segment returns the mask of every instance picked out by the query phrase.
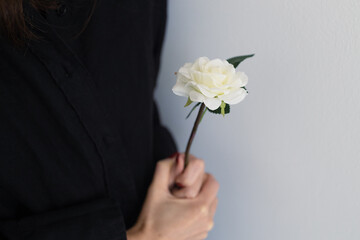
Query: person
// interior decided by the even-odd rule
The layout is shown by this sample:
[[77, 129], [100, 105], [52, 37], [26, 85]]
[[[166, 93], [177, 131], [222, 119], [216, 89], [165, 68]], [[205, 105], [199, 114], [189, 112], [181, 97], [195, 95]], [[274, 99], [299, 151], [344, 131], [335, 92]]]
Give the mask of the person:
[[184, 169], [184, 153], [171, 155], [178, 150], [170, 133], [161, 123], [153, 94], [160, 63], [160, 57], [166, 25], [166, 0], [142, 0], [67, 0], [60, 2], [45, 0], [0, 0], [0, 235], [0, 239], [57, 240], [87, 239], [119, 240], [192, 240], [205, 239], [212, 226], [217, 204], [218, 183], [212, 175], [204, 172], [204, 161], [191, 155], [188, 167]]

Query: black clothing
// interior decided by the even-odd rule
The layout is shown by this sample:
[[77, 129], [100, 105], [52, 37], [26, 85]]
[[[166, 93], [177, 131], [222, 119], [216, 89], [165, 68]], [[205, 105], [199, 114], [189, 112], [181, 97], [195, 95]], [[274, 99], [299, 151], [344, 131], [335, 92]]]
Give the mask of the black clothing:
[[153, 100], [153, 92], [159, 67], [159, 58], [165, 30], [166, 10], [166, 0], [98, 0], [94, 13], [85, 31], [77, 38], [72, 37], [80, 31], [91, 7], [89, 0], [68, 0], [57, 10], [51, 10], [46, 13], [36, 11], [30, 7], [25, 7], [25, 13], [37, 27], [35, 31], [42, 39], [31, 41], [25, 49], [13, 48], [4, 37], [0, 37], [0, 239], [76, 240], [119, 240], [126, 239], [125, 231], [134, 224], [141, 208], [156, 162], [176, 151], [176, 146], [170, 134], [160, 123], [156, 106]]

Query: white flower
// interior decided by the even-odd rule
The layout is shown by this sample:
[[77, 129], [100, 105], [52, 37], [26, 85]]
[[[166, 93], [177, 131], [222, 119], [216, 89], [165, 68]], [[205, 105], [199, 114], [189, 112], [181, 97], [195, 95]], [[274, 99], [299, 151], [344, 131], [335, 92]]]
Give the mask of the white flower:
[[182, 67], [181, 67], [177, 73], [177, 81], [175, 85], [172, 89], [175, 94], [181, 96], [189, 97], [191, 101], [198, 102], [202, 102], [211, 110], [217, 109], [223, 101], [228, 104], [236, 104], [243, 100], [247, 94], [247, 92], [243, 87], [247, 84], [248, 79], [244, 72], [236, 72], [234, 66], [225, 60], [218, 59], [210, 60], [206, 57], [200, 57], [193, 63], [187, 63]]

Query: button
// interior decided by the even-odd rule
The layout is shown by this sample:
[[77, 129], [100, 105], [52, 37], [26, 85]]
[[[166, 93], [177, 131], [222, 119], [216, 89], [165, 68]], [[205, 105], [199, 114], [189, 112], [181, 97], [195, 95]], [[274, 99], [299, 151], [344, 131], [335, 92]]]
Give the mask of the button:
[[57, 10], [57, 15], [60, 17], [64, 16], [67, 12], [67, 8], [65, 4], [61, 4], [59, 8]]

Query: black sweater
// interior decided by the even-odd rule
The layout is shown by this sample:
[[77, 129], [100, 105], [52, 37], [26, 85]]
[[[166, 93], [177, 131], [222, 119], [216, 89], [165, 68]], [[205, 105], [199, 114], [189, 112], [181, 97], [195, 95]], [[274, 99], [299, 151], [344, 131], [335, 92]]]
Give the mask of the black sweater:
[[115, 240], [126, 239], [125, 231], [134, 224], [140, 210], [157, 161], [166, 157], [176, 151], [176, 146], [170, 134], [160, 123], [156, 106], [153, 100], [153, 93], [159, 66], [160, 53], [165, 31], [166, 9], [166, 0], [98, 0], [94, 13], [86, 29], [78, 38], [73, 38], [81, 29], [91, 7], [89, 0], [68, 0], [58, 9], [43, 13], [25, 6], [25, 13], [37, 27], [33, 29], [42, 39], [29, 41], [24, 49], [13, 48], [4, 37], [0, 37], [0, 239], [76, 240]]

